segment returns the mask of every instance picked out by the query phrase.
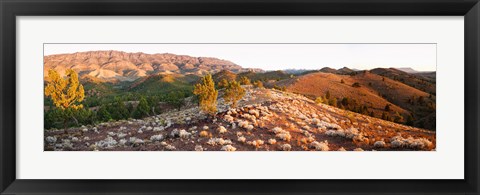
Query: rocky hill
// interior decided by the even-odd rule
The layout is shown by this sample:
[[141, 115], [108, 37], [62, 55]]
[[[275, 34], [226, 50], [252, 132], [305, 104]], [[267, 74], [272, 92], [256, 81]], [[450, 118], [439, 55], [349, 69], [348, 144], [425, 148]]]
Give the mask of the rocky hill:
[[424, 73], [418, 72], [412, 73], [404, 72], [404, 71], [393, 68], [377, 68], [370, 70], [370, 72], [398, 81], [415, 88], [432, 94], [436, 94], [436, 90], [435, 77], [429, 77], [425, 75], [435, 75], [435, 72]]
[[194, 151], [253, 151], [257, 150], [268, 151], [355, 151], [400, 150], [435, 150], [436, 146], [435, 132], [398, 124], [343, 110], [323, 104], [317, 104], [303, 96], [275, 90], [246, 87], [247, 93], [239, 103], [238, 108], [228, 108], [221, 97], [218, 101], [218, 113], [215, 120], [206, 119], [204, 115], [194, 103], [188, 103], [179, 110], [174, 110], [139, 120], [134, 119], [114, 122], [107, 122], [96, 125], [69, 129], [69, 135], [62, 134], [64, 130], [45, 130], [44, 150], [88, 150], [92, 151], [109, 150], [120, 151], [125, 150]]
[[206, 57], [195, 57], [184, 55], [178, 55], [166, 53], [162, 54], [130, 53], [118, 51], [91, 51], [87, 52], [81, 52], [70, 54], [49, 55], [44, 57], [44, 75], [47, 76], [48, 69], [53, 69], [63, 74], [66, 69], [71, 68], [78, 72], [82, 78], [87, 75], [98, 79], [102, 81], [132, 81], [139, 78], [154, 74], [163, 73], [190, 74], [201, 75], [208, 73], [214, 73], [223, 70], [229, 70], [236, 73], [247, 71], [262, 71], [258, 69], [246, 69], [232, 62], [216, 58]]
[[[337, 98], [339, 107], [348, 105], [340, 105], [343, 98], [347, 98], [352, 101], [355, 101], [356, 105], [368, 107], [368, 113], [372, 113], [374, 116], [379, 117], [386, 113], [391, 115], [397, 112], [402, 115], [405, 120], [409, 115], [413, 115], [418, 123], [423, 118], [428, 116], [428, 120], [416, 125], [435, 130], [435, 124], [434, 119], [431, 114], [435, 106], [435, 96], [405, 84], [401, 82], [380, 76], [367, 71], [360, 71], [352, 75], [344, 75], [320, 72], [312, 73], [276, 82], [275, 84], [279, 86], [285, 86], [287, 91], [305, 95], [313, 99], [317, 97], [323, 97], [329, 92], [333, 98]], [[389, 111], [385, 109], [386, 105], [390, 105]], [[356, 82], [358, 87], [353, 87]]]

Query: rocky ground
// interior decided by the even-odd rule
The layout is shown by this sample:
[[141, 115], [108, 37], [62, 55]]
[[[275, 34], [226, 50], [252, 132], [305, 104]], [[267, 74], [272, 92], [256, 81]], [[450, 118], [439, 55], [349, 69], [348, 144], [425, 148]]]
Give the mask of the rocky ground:
[[267, 89], [256, 89], [247, 87], [247, 93], [236, 108], [230, 110], [220, 97], [216, 119], [207, 119], [197, 106], [190, 103], [179, 111], [172, 111], [139, 120], [134, 119], [68, 129], [68, 135], [62, 130], [45, 130], [44, 150], [49, 151], [196, 151], [382, 151], [417, 150], [428, 151], [435, 150], [436, 140], [435, 132], [385, 121], [322, 104], [318, 105], [311, 100], [300, 95]]

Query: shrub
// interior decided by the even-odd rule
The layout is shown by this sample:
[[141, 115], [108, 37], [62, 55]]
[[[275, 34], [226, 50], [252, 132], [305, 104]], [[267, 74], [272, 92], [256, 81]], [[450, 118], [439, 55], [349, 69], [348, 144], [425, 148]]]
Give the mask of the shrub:
[[139, 119], [137, 118], [142, 118], [149, 115], [150, 108], [146, 99], [144, 98], [146, 97], [141, 97], [139, 103], [136, 108], [132, 115], [134, 116], [132, 117]]
[[316, 98], [315, 101], [316, 104], [320, 104], [324, 102], [323, 98], [320, 96]]
[[217, 86], [219, 87], [217, 88], [224, 88], [228, 85], [228, 81], [226, 79], [222, 79], [222, 80], [218, 82]]
[[352, 84], [352, 87], [358, 88], [361, 87], [360, 84], [361, 83], [356, 82]]
[[122, 99], [118, 98], [115, 98], [115, 102], [114, 103], [109, 105], [108, 107], [108, 111], [110, 114], [112, 118], [116, 120], [127, 119], [130, 115], [126, 106]]
[[224, 93], [223, 97], [225, 101], [226, 102], [230, 104], [230, 107], [236, 107], [237, 103], [245, 94], [245, 89], [243, 89], [239, 83], [235, 81], [231, 81], [230, 83], [229, 81], [225, 89], [225, 93]]
[[199, 137], [208, 137], [209, 135], [208, 131], [201, 131], [199, 135], [201, 136]]
[[260, 81], [255, 81], [254, 84], [255, 87], [258, 88], [264, 88], [264, 86], [262, 82]]
[[387, 104], [384, 109], [384, 110], [388, 112], [391, 111], [391, 107], [390, 104]]
[[243, 76], [245, 77], [241, 77], [240, 82], [241, 85], [251, 85], [251, 82], [247, 77]]
[[203, 111], [212, 116], [214, 116], [217, 111], [217, 102], [218, 90], [215, 89], [215, 85], [213, 81], [212, 76], [209, 74], [207, 75], [201, 79], [201, 83], [196, 84], [193, 93], [198, 96], [200, 107]]

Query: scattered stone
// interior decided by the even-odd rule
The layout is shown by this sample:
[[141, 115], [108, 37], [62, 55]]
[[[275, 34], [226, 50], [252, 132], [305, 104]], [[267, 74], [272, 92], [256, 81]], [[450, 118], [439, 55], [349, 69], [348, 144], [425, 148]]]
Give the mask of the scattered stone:
[[168, 145], [164, 147], [166, 148], [166, 149], [171, 151], [176, 150], [176, 147], [172, 145]]
[[221, 135], [222, 134], [227, 132], [227, 129], [225, 127], [221, 126], [218, 127], [218, 131]]
[[49, 143], [55, 143], [57, 140], [57, 138], [52, 136], [48, 136], [47, 138], [46, 136], [46, 141]]
[[274, 139], [269, 139], [268, 142], [271, 146], [272, 145], [276, 144], [277, 141]]
[[150, 137], [150, 140], [153, 141], [163, 141], [165, 139], [163, 135], [161, 134], [157, 135], [154, 135]]
[[95, 143], [95, 145], [101, 148], [111, 148], [117, 145], [117, 141], [111, 137], [109, 137], [105, 138], [105, 139]]
[[195, 147], [195, 151], [203, 151], [203, 147], [200, 145], [196, 145]]
[[179, 136], [179, 130], [178, 129], [174, 129], [170, 132], [169, 136], [172, 138], [180, 137]]
[[191, 135], [192, 134], [188, 132], [183, 129], [181, 131], [180, 129], [179, 136], [180, 137], [183, 139], [188, 139]]
[[226, 145], [222, 147], [221, 150], [224, 151], [236, 151], [236, 148], [231, 145]]
[[387, 144], [383, 141], [377, 141], [374, 143], [374, 147], [380, 148], [384, 148], [386, 145]]
[[245, 137], [241, 136], [242, 137], [238, 137], [237, 141], [244, 143], [245, 143], [246, 139]]
[[285, 151], [290, 151], [292, 148], [290, 144], [284, 144], [280, 146], [280, 150]]
[[121, 139], [122, 138], [124, 138], [128, 135], [124, 133], [120, 133], [116, 135], [118, 136], [117, 137]]
[[313, 148], [318, 151], [329, 151], [328, 141], [326, 140], [322, 142], [313, 141], [315, 142], [310, 143], [310, 147]]

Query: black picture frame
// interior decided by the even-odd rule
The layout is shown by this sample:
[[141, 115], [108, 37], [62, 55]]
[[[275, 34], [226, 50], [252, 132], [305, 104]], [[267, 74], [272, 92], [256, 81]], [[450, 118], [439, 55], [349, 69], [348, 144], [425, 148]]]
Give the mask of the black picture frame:
[[[89, 0], [0, 0], [1, 41], [0, 54], [0, 169], [0, 193], [5, 194], [153, 194], [187, 194], [191, 193], [214, 194], [261, 194], [272, 193], [295, 194], [299, 193], [320, 194], [351, 194], [355, 193], [368, 194], [479, 194], [479, 155], [480, 141], [479, 132], [479, 81], [480, 31], [480, 5], [478, 0], [274, 0], [139, 0], [105, 0], [101, 1]], [[455, 15], [464, 16], [465, 48], [465, 157], [465, 179], [461, 180], [28, 180], [16, 179], [16, 26], [16, 16], [86, 16], [139, 16], [162, 15], [207, 15], [216, 16], [239, 15], [262, 16], [327, 15], [360, 15], [385, 16], [389, 15], [432, 16]]]

